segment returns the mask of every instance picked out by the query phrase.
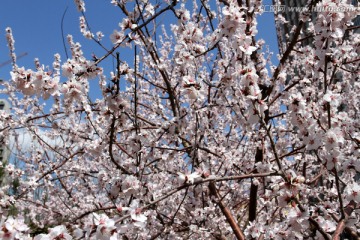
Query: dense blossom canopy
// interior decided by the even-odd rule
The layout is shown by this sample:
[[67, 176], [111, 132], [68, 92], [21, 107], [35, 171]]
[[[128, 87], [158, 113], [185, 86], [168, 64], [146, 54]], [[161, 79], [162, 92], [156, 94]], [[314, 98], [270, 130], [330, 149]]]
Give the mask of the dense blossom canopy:
[[[12, 161], [4, 165], [8, 182], [0, 190], [1, 239], [119, 239], [298, 239], [325, 239], [356, 238], [360, 223], [360, 186], [355, 177], [360, 170], [360, 90], [359, 69], [360, 37], [352, 23], [357, 11], [310, 13], [314, 6], [349, 7], [350, 1], [340, 0], [308, 1], [310, 11], [302, 12], [299, 25], [294, 27], [278, 66], [272, 64], [264, 40], [257, 40], [257, 16], [262, 12], [261, 1], [205, 0], [195, 1], [140, 1], [112, 0], [111, 4], [121, 12], [122, 20], [110, 36], [91, 32], [87, 24], [84, 0], [75, 0], [76, 8], [81, 11], [80, 30], [86, 41], [95, 41], [106, 50], [103, 56], [88, 57], [72, 36], [66, 37], [71, 54], [68, 60], [56, 53], [51, 67], [44, 67], [37, 59], [33, 70], [17, 65], [12, 28], [5, 29], [13, 65], [11, 79], [5, 83], [2, 93], [7, 95], [13, 110], [0, 113], [0, 135], [4, 143], [12, 147]], [[102, 97], [92, 102], [88, 96], [92, 90], [88, 81], [98, 81]], [[105, 73], [102, 64], [105, 58], [114, 58], [115, 72]], [[303, 46], [301, 35], [312, 40], [312, 44]], [[101, 40], [108, 37], [113, 46], [105, 46]], [[158, 25], [157, 19], [165, 15], [167, 20]], [[24, 138], [31, 139], [24, 148]]]

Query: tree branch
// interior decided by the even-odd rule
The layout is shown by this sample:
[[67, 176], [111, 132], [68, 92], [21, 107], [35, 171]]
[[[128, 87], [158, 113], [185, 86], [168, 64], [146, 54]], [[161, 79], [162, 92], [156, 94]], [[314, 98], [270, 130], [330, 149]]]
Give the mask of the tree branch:
[[210, 183], [209, 181], [209, 186], [210, 194], [214, 196], [219, 200], [216, 202], [220, 208], [225, 217], [230, 225], [237, 239], [241, 240], [245, 240], [245, 237], [239, 226], [236, 222], [236, 221], [232, 215], [231, 211], [228, 208], [223, 202], [221, 199], [221, 197], [218, 192], [215, 185], [215, 182], [211, 181]]

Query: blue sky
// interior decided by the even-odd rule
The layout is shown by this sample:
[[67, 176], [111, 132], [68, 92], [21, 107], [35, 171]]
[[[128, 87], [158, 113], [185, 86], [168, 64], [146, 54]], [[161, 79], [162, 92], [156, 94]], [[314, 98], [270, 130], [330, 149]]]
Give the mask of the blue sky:
[[[28, 54], [18, 60], [18, 65], [27, 68], [34, 68], [33, 58], [38, 58], [42, 64], [51, 66], [53, 61], [53, 57], [55, 53], [60, 53], [63, 62], [66, 61], [65, 51], [63, 45], [61, 29], [61, 21], [64, 11], [68, 7], [64, 20], [63, 26], [65, 35], [70, 34], [74, 36], [74, 40], [81, 43], [86, 57], [90, 58], [92, 52], [101, 57], [105, 53], [97, 44], [84, 38], [79, 31], [79, 16], [82, 14], [77, 11], [73, 0], [35, 0], [31, 1], [27, 0], [2, 0], [0, 11], [0, 64], [9, 60], [9, 54], [5, 37], [5, 27], [12, 27], [15, 40], [15, 48], [17, 55], [25, 52]], [[104, 42], [106, 46], [111, 47], [109, 37], [113, 30], [118, 28], [118, 24], [122, 19], [121, 10], [110, 4], [110, 0], [96, 1], [91, 1], [85, 1], [86, 5], [86, 15], [91, 27], [92, 32], [102, 31], [105, 35]], [[258, 20], [259, 24], [257, 39], [261, 38], [265, 39], [266, 43], [275, 54], [272, 59], [273, 63], [277, 63], [276, 55], [278, 51], [273, 12], [262, 13]], [[0, 68], [0, 79], [10, 79], [11, 63]], [[112, 69], [112, 61], [110, 60], [102, 64], [105, 69], [105, 74], [109, 77], [109, 73]], [[267, 0], [262, 4], [271, 4], [271, 0]]]

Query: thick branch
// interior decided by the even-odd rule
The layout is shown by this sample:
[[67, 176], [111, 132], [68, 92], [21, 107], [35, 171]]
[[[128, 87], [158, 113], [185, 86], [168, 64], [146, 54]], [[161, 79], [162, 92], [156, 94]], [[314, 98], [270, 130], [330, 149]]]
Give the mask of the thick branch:
[[311, 217], [310, 216], [309, 220], [322, 235], [325, 238], [323, 239], [330, 240], [330, 238], [329, 234], [326, 233], [319, 224], [316, 220]]
[[340, 236], [341, 234], [344, 230], [346, 226], [346, 221], [347, 223], [348, 218], [355, 209], [356, 207], [356, 203], [352, 200], [344, 210], [344, 218], [342, 218], [338, 224], [334, 234], [333, 233], [332, 239], [335, 240], [340, 240]]
[[244, 240], [245, 238], [245, 237], [236, 221], [232, 215], [231, 211], [228, 208], [223, 202], [221, 199], [221, 197], [218, 192], [215, 185], [215, 182], [211, 181], [209, 184], [209, 188], [211, 195], [213, 195], [218, 199], [217, 203], [221, 210], [231, 227], [237, 239]]

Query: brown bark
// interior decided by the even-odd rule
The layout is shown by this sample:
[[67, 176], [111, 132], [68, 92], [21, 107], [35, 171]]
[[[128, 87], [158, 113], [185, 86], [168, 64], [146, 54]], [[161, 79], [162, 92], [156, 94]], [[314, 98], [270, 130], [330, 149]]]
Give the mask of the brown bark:
[[[252, 183], [251, 184], [250, 192], [249, 209], [249, 220], [250, 222], [255, 220], [256, 218], [257, 200], [257, 198], [258, 186]], [[255, 159], [255, 163], [260, 162], [262, 162], [263, 158], [263, 149], [259, 147], [258, 147], [256, 151]], [[257, 173], [257, 171], [254, 172]]]
[[226, 219], [230, 225], [237, 239], [241, 240], [245, 240], [245, 237], [239, 226], [236, 221], [231, 212], [228, 208], [223, 202], [216, 188], [215, 183], [213, 181], [209, 183], [209, 186], [210, 194], [214, 196], [218, 199], [216, 202], [220, 208]]
[[346, 226], [346, 221], [347, 223], [348, 218], [354, 210], [356, 207], [356, 203], [352, 200], [346, 207], [344, 210], [344, 214], [345, 214], [344, 218], [342, 218], [338, 224], [334, 234], [333, 233], [332, 239], [335, 240], [340, 240], [340, 236], [343, 232]]

